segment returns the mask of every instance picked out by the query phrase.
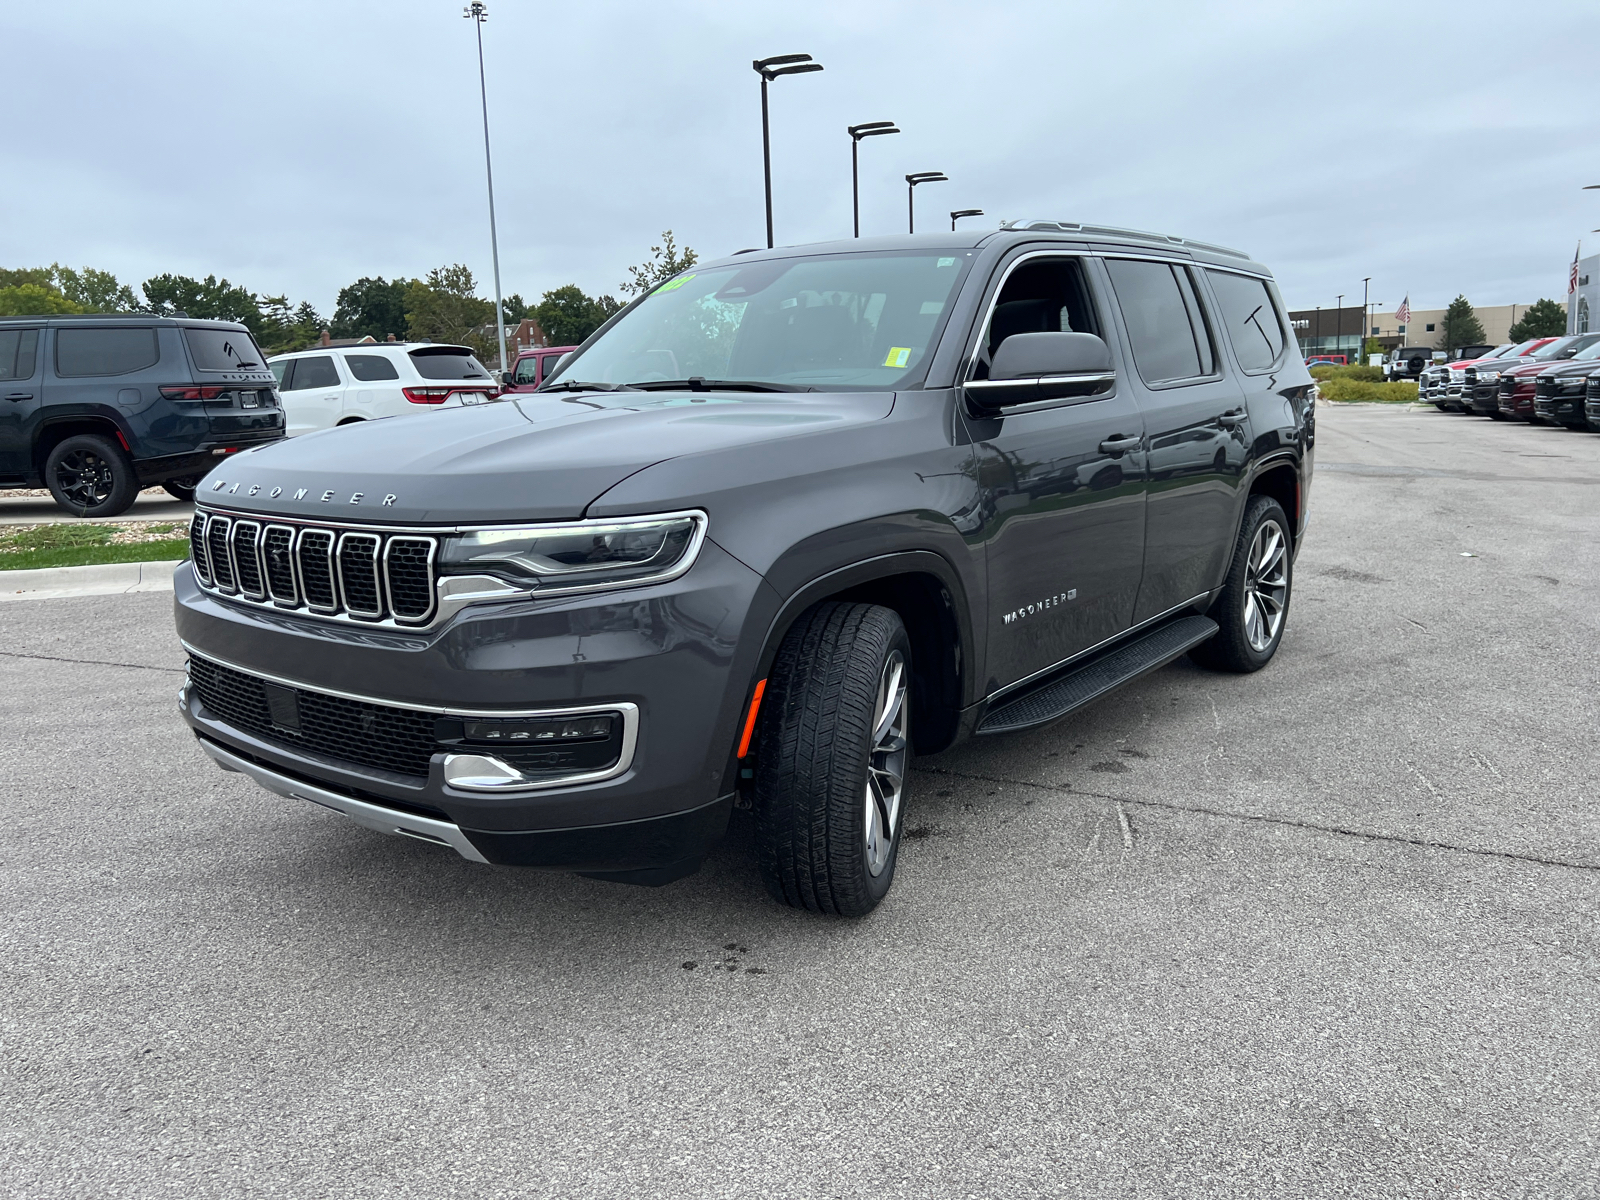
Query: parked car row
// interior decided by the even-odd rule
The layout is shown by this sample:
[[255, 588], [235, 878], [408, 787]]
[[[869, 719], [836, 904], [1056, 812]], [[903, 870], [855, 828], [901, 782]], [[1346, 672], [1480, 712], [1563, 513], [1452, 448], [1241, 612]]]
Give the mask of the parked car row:
[[1419, 380], [1419, 398], [1443, 410], [1487, 416], [1497, 420], [1525, 420], [1536, 423], [1560, 424], [1572, 429], [1600, 431], [1600, 333], [1587, 333], [1557, 338], [1540, 338], [1497, 347], [1479, 358], [1439, 364], [1424, 370]]

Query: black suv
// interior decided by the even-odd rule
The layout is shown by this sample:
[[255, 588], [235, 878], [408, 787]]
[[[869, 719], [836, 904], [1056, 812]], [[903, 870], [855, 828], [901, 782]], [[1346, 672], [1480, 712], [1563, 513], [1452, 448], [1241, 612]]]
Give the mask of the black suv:
[[179, 499], [190, 499], [199, 478], [227, 451], [283, 438], [284, 424], [272, 374], [245, 326], [229, 322], [132, 316], [93, 315], [0, 318], [0, 488], [48, 487], [60, 507], [79, 517], [111, 517], [129, 509], [140, 488], [159, 484]]
[[637, 300], [603, 326], [537, 391], [502, 403], [312, 434], [231, 458], [202, 482], [189, 563], [175, 575], [177, 628], [190, 657], [181, 709], [210, 757], [281, 795], [313, 801], [376, 829], [451, 847], [467, 858], [660, 884], [694, 870], [735, 809], [751, 809], [762, 873], [779, 900], [821, 912], [863, 914], [888, 890], [904, 825], [911, 755], [1043, 724], [1184, 653], [1209, 667], [1248, 673], [1269, 663], [1282, 638], [1311, 475], [1315, 396], [1270, 273], [1241, 254], [1201, 242], [1040, 220], [981, 234], [894, 237], [752, 252], [694, 267]]

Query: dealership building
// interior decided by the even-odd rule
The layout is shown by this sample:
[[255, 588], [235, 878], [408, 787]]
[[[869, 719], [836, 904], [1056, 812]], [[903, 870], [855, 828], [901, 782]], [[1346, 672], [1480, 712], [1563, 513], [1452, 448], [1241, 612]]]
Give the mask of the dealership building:
[[1579, 259], [1577, 286], [1575, 291], [1569, 298], [1567, 329], [1569, 333], [1586, 333], [1600, 326], [1600, 255]]
[[[1443, 323], [1446, 309], [1413, 308], [1409, 325], [1400, 324], [1392, 311], [1372, 313], [1366, 322], [1361, 305], [1297, 311], [1288, 314], [1304, 357], [1344, 355], [1352, 363], [1359, 359], [1364, 324], [1368, 340], [1376, 340], [1385, 352], [1400, 346], [1443, 348]], [[1510, 327], [1525, 314], [1530, 305], [1520, 304], [1475, 307], [1473, 312], [1484, 329], [1486, 342], [1498, 344], [1508, 341]], [[1600, 315], [1600, 254], [1580, 265], [1578, 313], [1586, 332], [1589, 311]], [[1584, 265], [1593, 263], [1596, 286], [1587, 302], [1583, 299], [1591, 274]], [[1574, 321], [1569, 313], [1569, 330]]]

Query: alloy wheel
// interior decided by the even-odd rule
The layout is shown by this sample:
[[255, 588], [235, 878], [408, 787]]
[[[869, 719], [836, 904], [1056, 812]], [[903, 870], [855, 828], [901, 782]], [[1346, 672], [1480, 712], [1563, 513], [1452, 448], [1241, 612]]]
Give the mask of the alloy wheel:
[[871, 876], [878, 877], [888, 864], [894, 845], [903, 793], [908, 748], [907, 727], [908, 680], [904, 655], [895, 649], [884, 661], [874, 711], [872, 740], [864, 798], [864, 829], [866, 865]]
[[112, 464], [91, 450], [79, 449], [66, 454], [56, 465], [55, 473], [56, 481], [61, 491], [73, 505], [88, 509], [106, 502], [115, 487], [114, 469]]
[[1288, 589], [1287, 537], [1276, 520], [1266, 520], [1257, 530], [1246, 562], [1245, 599], [1243, 610], [1244, 632], [1251, 647], [1258, 653], [1264, 653], [1277, 637], [1283, 621]]

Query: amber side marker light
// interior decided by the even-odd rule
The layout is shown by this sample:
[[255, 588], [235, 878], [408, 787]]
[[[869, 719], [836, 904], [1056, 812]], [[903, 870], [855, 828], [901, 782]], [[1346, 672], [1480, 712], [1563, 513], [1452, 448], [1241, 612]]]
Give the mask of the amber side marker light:
[[752, 738], [759, 709], [763, 696], [766, 683], [766, 678], [756, 684], [736, 756], [740, 760], [747, 756]]

